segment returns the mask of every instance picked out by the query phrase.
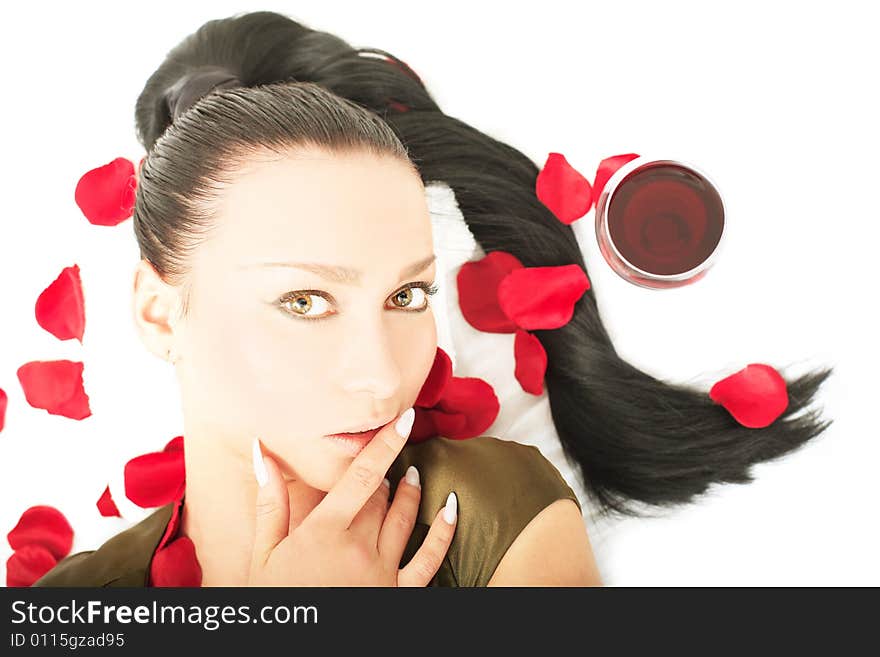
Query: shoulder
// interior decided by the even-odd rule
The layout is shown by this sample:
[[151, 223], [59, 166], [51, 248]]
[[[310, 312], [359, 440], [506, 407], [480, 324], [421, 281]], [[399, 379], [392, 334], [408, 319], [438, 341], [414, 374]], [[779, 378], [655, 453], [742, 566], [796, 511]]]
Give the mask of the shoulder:
[[143, 520], [113, 536], [95, 550], [83, 551], [67, 556], [31, 586], [106, 587], [115, 587], [119, 586], [140, 587], [145, 585], [151, 559], [171, 516], [173, 503], [159, 508]]
[[580, 514], [580, 503], [575, 493], [552, 463], [535, 447], [490, 436], [480, 436], [471, 439], [457, 440], [441, 437], [405, 446], [387, 474], [394, 490], [409, 465], [415, 465], [419, 471], [422, 487], [418, 522], [424, 533], [431, 524], [437, 511], [444, 505], [449, 492], [455, 491], [458, 500], [458, 525], [444, 565], [452, 572], [443, 574], [450, 585], [467, 586], [485, 586], [507, 550], [522, 531], [535, 517], [557, 500], [572, 499]]
[[565, 499], [560, 499], [547, 506], [524, 528], [504, 555], [491, 577], [487, 586], [602, 586], [601, 577], [595, 560], [582, 513], [577, 506]]

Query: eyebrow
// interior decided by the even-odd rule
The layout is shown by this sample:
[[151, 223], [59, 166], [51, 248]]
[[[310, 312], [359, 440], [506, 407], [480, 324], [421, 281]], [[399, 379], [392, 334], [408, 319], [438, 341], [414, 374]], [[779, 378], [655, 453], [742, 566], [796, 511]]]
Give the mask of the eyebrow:
[[[362, 272], [356, 269], [317, 263], [299, 262], [266, 262], [240, 266], [240, 270], [255, 267], [284, 267], [295, 268], [314, 273], [324, 278], [341, 284], [354, 285], [360, 284]], [[400, 278], [405, 278], [413, 276], [427, 269], [436, 260], [436, 253], [431, 255], [407, 266], [400, 274]]]

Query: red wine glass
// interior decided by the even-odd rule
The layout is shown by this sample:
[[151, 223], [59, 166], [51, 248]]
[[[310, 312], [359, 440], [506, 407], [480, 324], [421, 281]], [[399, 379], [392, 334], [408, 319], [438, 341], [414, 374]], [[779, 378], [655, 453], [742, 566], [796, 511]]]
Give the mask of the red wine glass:
[[627, 281], [646, 288], [657, 289], [679, 287], [693, 283], [703, 277], [715, 262], [721, 250], [726, 220], [723, 201], [718, 187], [705, 172], [681, 160], [641, 156], [624, 164], [607, 181], [596, 203], [596, 234], [602, 254], [613, 270]]

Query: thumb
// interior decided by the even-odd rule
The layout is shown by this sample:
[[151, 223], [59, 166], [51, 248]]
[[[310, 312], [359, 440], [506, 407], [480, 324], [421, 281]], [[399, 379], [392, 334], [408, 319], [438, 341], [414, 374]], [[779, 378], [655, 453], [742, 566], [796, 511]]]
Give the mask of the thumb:
[[254, 473], [258, 484], [255, 513], [255, 528], [252, 563], [261, 566], [266, 562], [275, 546], [287, 536], [289, 529], [289, 498], [279, 468], [273, 459], [263, 455], [259, 439], [255, 438], [253, 442], [253, 461]]

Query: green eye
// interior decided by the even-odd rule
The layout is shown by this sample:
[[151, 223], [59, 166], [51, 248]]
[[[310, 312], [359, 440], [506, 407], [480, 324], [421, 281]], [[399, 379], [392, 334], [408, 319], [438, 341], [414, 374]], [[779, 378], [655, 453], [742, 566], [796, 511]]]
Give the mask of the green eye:
[[[322, 303], [329, 305], [329, 301], [325, 293], [318, 290], [303, 290], [286, 293], [276, 302], [287, 313], [294, 316], [298, 319], [303, 319], [309, 321], [323, 321], [336, 313], [325, 314], [318, 313], [317, 317], [310, 316], [310, 312], [315, 304], [314, 300], [318, 299], [322, 302], [318, 304], [319, 311]], [[411, 283], [394, 293], [391, 298], [395, 308], [403, 309], [407, 312], [424, 312], [430, 306], [429, 297], [437, 293], [439, 288], [435, 285], [424, 282]], [[412, 303], [413, 293], [416, 289], [421, 290], [425, 296], [424, 303], [414, 310], [407, 310]]]
[[[314, 305], [314, 299], [320, 299], [322, 303], [329, 306], [327, 299], [315, 291], [310, 290], [290, 293], [283, 298], [280, 302], [290, 313], [298, 316], [307, 317], [309, 313]], [[320, 302], [318, 305], [320, 311]]]

